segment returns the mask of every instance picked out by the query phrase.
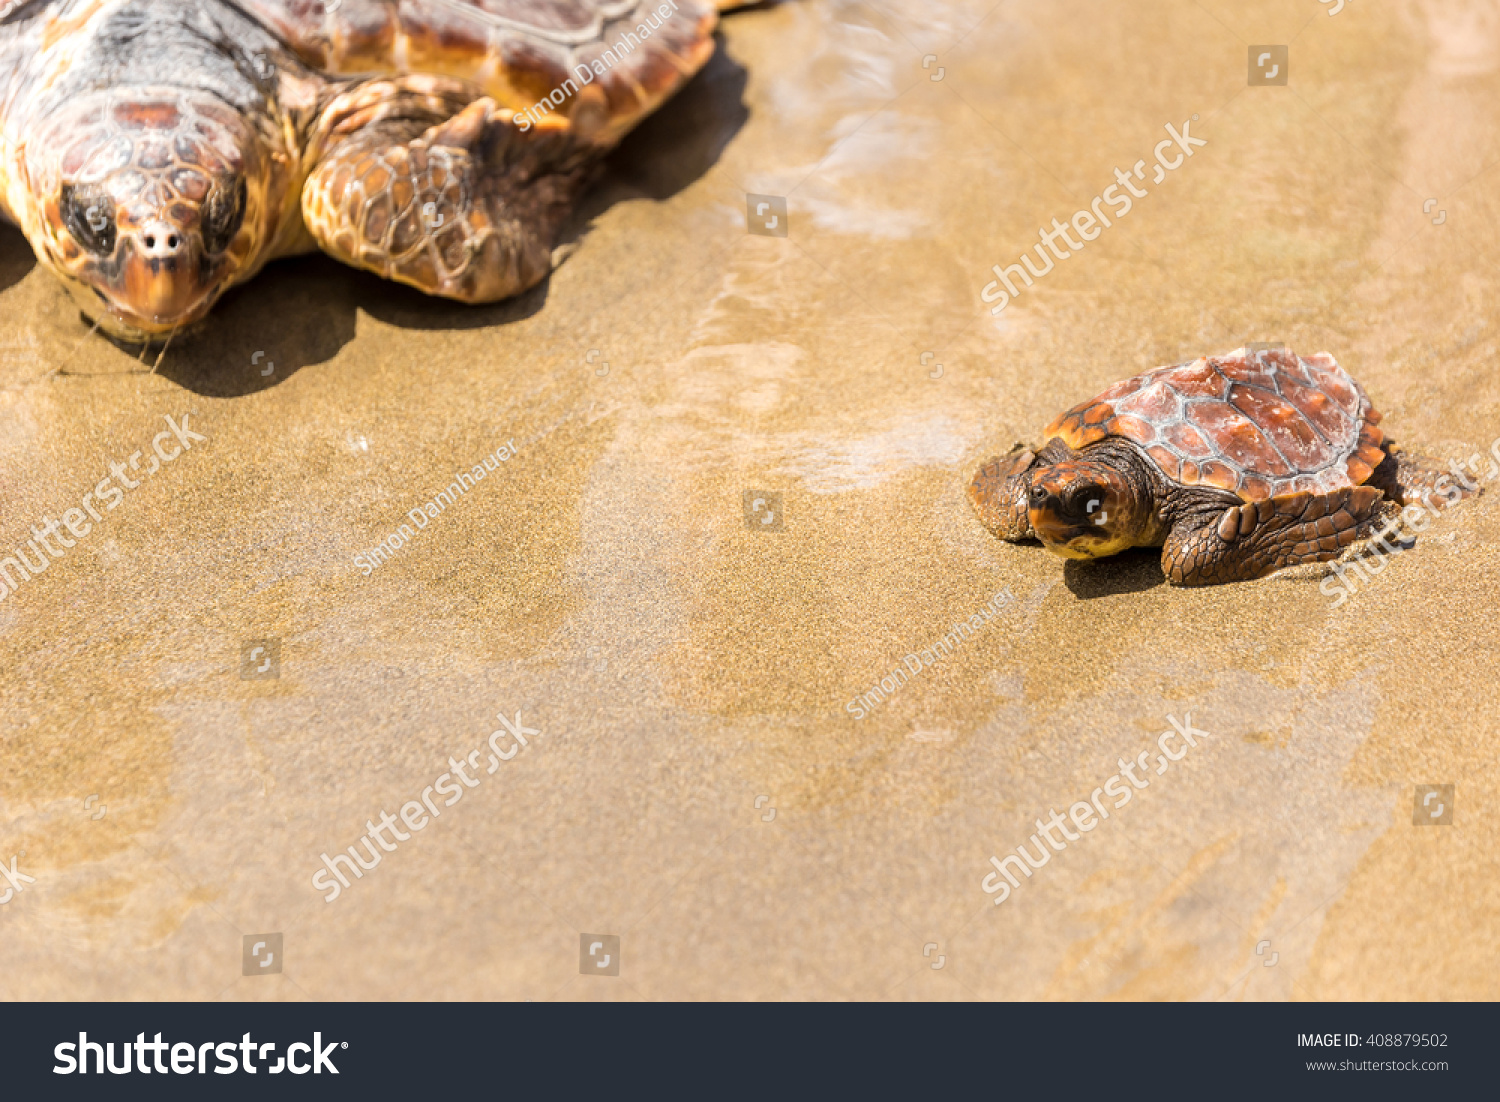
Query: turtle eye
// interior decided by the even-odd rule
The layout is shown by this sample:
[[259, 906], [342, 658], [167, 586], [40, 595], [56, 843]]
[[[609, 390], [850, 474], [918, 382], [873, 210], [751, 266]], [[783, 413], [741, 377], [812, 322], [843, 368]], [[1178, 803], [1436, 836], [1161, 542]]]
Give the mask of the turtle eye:
[[116, 240], [115, 206], [111, 197], [102, 188], [64, 184], [59, 199], [60, 212], [70, 235], [87, 250], [99, 256], [109, 256], [114, 252]]
[[225, 250], [240, 229], [244, 219], [246, 202], [246, 186], [243, 178], [232, 181], [222, 181], [213, 190], [204, 205], [201, 224], [203, 241], [206, 252], [216, 254]]

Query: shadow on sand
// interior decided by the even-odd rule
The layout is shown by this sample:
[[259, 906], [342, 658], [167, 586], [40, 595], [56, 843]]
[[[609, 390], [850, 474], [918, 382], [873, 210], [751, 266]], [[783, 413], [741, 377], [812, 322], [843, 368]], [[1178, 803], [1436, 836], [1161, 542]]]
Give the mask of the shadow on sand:
[[1157, 548], [1133, 548], [1116, 555], [1090, 562], [1068, 560], [1064, 561], [1064, 582], [1076, 598], [1087, 599], [1142, 592], [1167, 583], [1161, 567], [1161, 550]]
[[0, 223], [0, 293], [24, 279], [35, 265], [35, 259], [27, 241], [17, 228], [8, 224]]

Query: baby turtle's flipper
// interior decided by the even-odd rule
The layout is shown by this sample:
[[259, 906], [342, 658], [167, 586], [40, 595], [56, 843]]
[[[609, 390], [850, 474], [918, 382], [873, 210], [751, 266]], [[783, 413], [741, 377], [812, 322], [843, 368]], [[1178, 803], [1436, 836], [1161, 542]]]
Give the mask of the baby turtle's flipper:
[[[1401, 505], [1421, 504], [1434, 514], [1442, 507], [1483, 492], [1478, 480], [1483, 472], [1456, 464], [1457, 472], [1399, 448], [1387, 439], [1386, 456], [1370, 477], [1369, 484], [1381, 489], [1393, 501]], [[1435, 493], [1438, 498], [1438, 506], [1431, 499]], [[1475, 455], [1471, 460], [1483, 458]]]
[[1384, 496], [1379, 489], [1365, 485], [1345, 488], [1324, 494], [1296, 493], [1230, 507], [1205, 525], [1200, 514], [1174, 526], [1166, 541], [1161, 560], [1164, 573], [1172, 584], [1195, 586], [1253, 579], [1285, 567], [1334, 559], [1366, 532]]
[[1028, 496], [1031, 472], [1039, 462], [1036, 453], [1018, 443], [1006, 456], [994, 458], [981, 466], [969, 485], [969, 496], [984, 526], [997, 536], [1012, 542], [1036, 538], [1028, 520]]
[[373, 80], [342, 96], [325, 113], [318, 161], [301, 195], [305, 223], [321, 248], [335, 258], [432, 294], [471, 303], [496, 301], [525, 291], [551, 272], [554, 240], [599, 157], [599, 147], [577, 136], [573, 122], [551, 115], [532, 125], [485, 97], [468, 102], [457, 82], [422, 76]]

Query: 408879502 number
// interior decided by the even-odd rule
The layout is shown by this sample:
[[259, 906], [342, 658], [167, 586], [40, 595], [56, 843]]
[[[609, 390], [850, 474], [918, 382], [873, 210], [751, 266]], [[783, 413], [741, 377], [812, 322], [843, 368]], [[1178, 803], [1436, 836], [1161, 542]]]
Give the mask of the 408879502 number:
[[1448, 1034], [1397, 1034], [1374, 1034], [1365, 1036], [1363, 1044], [1374, 1047], [1448, 1047]]

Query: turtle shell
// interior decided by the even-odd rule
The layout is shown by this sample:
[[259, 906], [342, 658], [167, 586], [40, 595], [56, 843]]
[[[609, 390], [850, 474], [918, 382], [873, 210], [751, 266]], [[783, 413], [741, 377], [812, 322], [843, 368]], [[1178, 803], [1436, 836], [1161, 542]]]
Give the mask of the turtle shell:
[[1238, 350], [1229, 354], [1156, 369], [1124, 381], [1059, 416], [1046, 430], [1045, 439], [1058, 438], [1077, 451], [1112, 436], [1133, 442], [1174, 483], [1227, 490], [1250, 502], [1303, 491], [1320, 494], [1365, 483], [1384, 457], [1380, 417], [1359, 385], [1325, 352], [1303, 359], [1290, 350]]
[[387, 75], [423, 73], [469, 80], [504, 108], [523, 113], [551, 97], [546, 113], [569, 120], [604, 145], [613, 141], [658, 106], [701, 67], [713, 52], [719, 5], [710, 0], [340, 0], [236, 0], [239, 5], [280, 37], [307, 65], [330, 75]]

